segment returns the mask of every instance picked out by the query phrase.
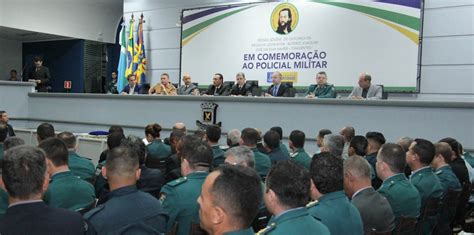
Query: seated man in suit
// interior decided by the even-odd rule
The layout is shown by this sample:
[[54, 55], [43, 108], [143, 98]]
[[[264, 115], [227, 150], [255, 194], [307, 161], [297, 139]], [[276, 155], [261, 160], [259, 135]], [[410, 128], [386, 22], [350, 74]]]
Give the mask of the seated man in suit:
[[382, 99], [382, 89], [380, 86], [372, 85], [371, 82], [371, 75], [367, 74], [368, 73], [364, 73], [360, 75], [359, 80], [358, 82], [359, 86], [354, 87], [352, 91], [348, 97], [350, 99]]
[[160, 78], [162, 82], [157, 84], [148, 91], [148, 94], [170, 95], [177, 95], [176, 89], [169, 81], [169, 76], [167, 73], [163, 73]]
[[48, 188], [49, 178], [47, 172], [47, 166], [45, 158], [45, 153], [40, 149], [36, 147], [26, 146], [18, 146], [7, 151], [3, 161], [2, 172], [2, 176], [5, 187], [9, 197], [9, 201], [10, 205], [6, 212], [5, 216], [0, 220], [0, 234], [84, 234], [92, 227], [85, 222], [79, 213], [69, 211], [62, 209], [48, 207], [42, 200], [44, 191]]
[[127, 86], [125, 86], [125, 87], [121, 93], [123, 95], [127, 95], [138, 94], [140, 90], [141, 86], [142, 85], [137, 84], [136, 80], [136, 76], [133, 74], [129, 74], [127, 77], [128, 82], [129, 82]]
[[0, 110], [0, 124], [5, 124], [7, 127], [8, 128], [7, 137], [11, 137], [15, 136], [15, 133], [13, 128], [9, 123], [8, 125], [9, 117], [7, 112], [2, 110], [1, 112]]
[[140, 178], [141, 172], [139, 165], [139, 158], [133, 150], [127, 147], [120, 146], [109, 151], [106, 163], [102, 170], [102, 174], [107, 179], [110, 186], [110, 192], [107, 196], [107, 201], [103, 204], [88, 212], [84, 216], [95, 228], [98, 234], [158, 234], [165, 233], [167, 216], [158, 200], [149, 194], [138, 190], [136, 186], [136, 181]]
[[43, 58], [37, 55], [34, 59], [34, 64], [35, 66], [28, 76], [28, 81], [36, 83], [36, 88], [38, 92], [47, 92], [51, 84], [51, 77], [49, 69], [47, 67], [43, 66]]
[[365, 234], [370, 234], [373, 232], [391, 232], [394, 228], [394, 218], [395, 218], [388, 200], [377, 192], [374, 189], [371, 185], [371, 165], [362, 157], [358, 156], [354, 156], [344, 161], [344, 188], [347, 195], [351, 198], [351, 202], [359, 211], [363, 222]]
[[316, 84], [310, 85], [307, 92], [305, 94], [307, 98], [336, 98], [337, 94], [335, 90], [334, 85], [330, 84], [327, 83], [327, 76], [325, 72], [321, 70], [316, 76]]
[[188, 74], [184, 74], [182, 80], [184, 84], [185, 85], [181, 85], [177, 90], [177, 94], [180, 95], [198, 95], [199, 93], [198, 87], [193, 84], [192, 84], [190, 75]]
[[236, 76], [236, 82], [234, 86], [232, 87], [231, 92], [230, 94], [234, 96], [247, 96], [252, 95], [251, 89], [252, 87], [248, 84], [246, 82], [245, 74], [241, 72], [239, 72]]
[[286, 97], [288, 96], [289, 88], [281, 83], [282, 78], [282, 74], [281, 73], [277, 71], [272, 74], [272, 83], [273, 83], [267, 90], [265, 96], [276, 97]]
[[219, 73], [216, 73], [213, 77], [213, 84], [212, 84], [209, 86], [207, 91], [205, 91], [203, 95], [223, 96], [225, 96], [229, 95], [230, 89], [230, 88], [228, 85], [224, 84], [223, 75]]

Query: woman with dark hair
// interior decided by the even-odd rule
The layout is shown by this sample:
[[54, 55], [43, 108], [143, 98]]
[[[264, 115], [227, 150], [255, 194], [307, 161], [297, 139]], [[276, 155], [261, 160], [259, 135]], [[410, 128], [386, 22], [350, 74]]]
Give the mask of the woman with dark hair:
[[171, 155], [171, 149], [169, 145], [164, 144], [162, 140], [160, 138], [160, 133], [162, 129], [162, 128], [159, 124], [153, 123], [155, 124], [150, 124], [146, 126], [145, 131], [145, 136], [147, 140], [150, 144], [147, 147], [148, 153], [148, 157], [153, 158], [158, 158], [160, 159], [168, 157]]

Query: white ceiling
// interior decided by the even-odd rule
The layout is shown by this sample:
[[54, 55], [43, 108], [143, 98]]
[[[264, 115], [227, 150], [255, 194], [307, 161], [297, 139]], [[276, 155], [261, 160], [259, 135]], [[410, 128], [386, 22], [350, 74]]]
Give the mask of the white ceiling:
[[24, 30], [6, 27], [0, 26], [0, 39], [13, 40], [21, 42], [25, 42], [46, 41], [57, 40], [72, 39], [67, 37], [61, 36], [42, 33]]

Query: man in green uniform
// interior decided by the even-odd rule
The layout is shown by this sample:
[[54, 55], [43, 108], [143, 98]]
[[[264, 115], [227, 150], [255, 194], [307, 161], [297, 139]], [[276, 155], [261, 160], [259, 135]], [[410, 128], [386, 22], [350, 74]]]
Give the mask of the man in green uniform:
[[50, 176], [50, 182], [47, 190], [44, 195], [44, 200], [46, 204], [52, 207], [68, 209], [68, 210], [75, 211], [89, 206], [95, 202], [95, 194], [94, 187], [89, 183], [73, 175], [68, 166], [68, 150], [64, 142], [58, 138], [49, 138], [40, 143], [39, 147], [45, 151], [46, 155], [46, 160], [48, 167], [48, 172]]
[[93, 184], [95, 181], [95, 168], [91, 160], [87, 158], [80, 156], [76, 153], [77, 142], [76, 138], [73, 133], [69, 132], [63, 132], [58, 134], [58, 138], [60, 138], [66, 145], [69, 151], [68, 162], [69, 167], [72, 173], [77, 176], [81, 179], [85, 180]]
[[254, 153], [254, 157], [255, 161], [256, 169], [259, 174], [262, 178], [265, 178], [271, 166], [271, 162], [269, 156], [261, 152], [257, 149], [257, 143], [259, 139], [259, 135], [257, 130], [253, 128], [244, 128], [246, 129], [242, 130], [240, 144], [241, 145], [251, 148]]
[[9, 205], [8, 199], [8, 195], [4, 188], [5, 188], [2, 177], [1, 176], [2, 171], [1, 162], [0, 164], [0, 219], [4, 215]]
[[289, 146], [292, 151], [290, 155], [290, 160], [294, 161], [295, 163], [299, 164], [309, 170], [311, 160], [310, 156], [306, 153], [304, 149], [305, 137], [305, 133], [299, 130], [295, 130], [290, 133], [289, 140]]
[[199, 213], [198, 215], [199, 206], [197, 200], [201, 192], [201, 188], [208, 173], [212, 160], [212, 149], [198, 137], [191, 135], [181, 137], [178, 147], [179, 158], [181, 159], [181, 170], [183, 177], [167, 183], [161, 190], [160, 200], [164, 209], [169, 214], [169, 219], [167, 225], [167, 231], [172, 231], [177, 226], [176, 234], [181, 235], [185, 235], [190, 234], [191, 229], [199, 228]]
[[[448, 202], [445, 200], [450, 200], [457, 201], [462, 190], [460, 183], [458, 179], [452, 170], [450, 165], [448, 164], [452, 158], [452, 150], [449, 144], [443, 142], [439, 142], [435, 144], [436, 154], [431, 164], [431, 165], [435, 171], [435, 173], [438, 177], [443, 188], [444, 193], [444, 197], [443, 202]], [[455, 214], [455, 208], [448, 207], [449, 203], [447, 205], [443, 205], [443, 210], [441, 210], [440, 218], [439, 222], [436, 227], [437, 234], [448, 234], [452, 233], [450, 226]], [[457, 194], [457, 198], [453, 198], [450, 194]]]
[[226, 153], [220, 148], [219, 144], [219, 140], [221, 136], [221, 128], [217, 125], [212, 125], [207, 127], [206, 132], [206, 139], [209, 145], [211, 146], [213, 154], [213, 158], [212, 165], [213, 167], [217, 167], [222, 164], [224, 163], [225, 159], [224, 154]]
[[4, 150], [3, 143], [4, 142], [6, 138], [8, 133], [8, 129], [6, 125], [2, 124], [0, 124], [0, 160], [3, 159]]
[[[428, 140], [418, 138], [411, 144], [407, 153], [406, 154], [406, 161], [412, 171], [410, 178], [410, 182], [416, 187], [419, 192], [421, 200], [421, 212], [423, 212], [429, 199], [437, 199], [441, 201], [443, 194], [443, 190], [439, 178], [434, 173], [430, 165], [433, 160], [435, 153], [435, 146]], [[420, 230], [422, 227], [424, 232], [430, 231], [430, 233], [438, 221], [437, 217], [432, 218], [427, 218], [423, 221], [418, 220], [423, 224], [419, 224]]]
[[305, 94], [306, 97], [311, 98], [336, 98], [337, 94], [335, 90], [334, 85], [330, 84], [327, 83], [327, 74], [323, 71], [317, 73], [316, 78], [316, 84], [313, 84], [309, 86], [308, 90]]
[[395, 217], [397, 226], [400, 217], [413, 218], [417, 219], [420, 213], [421, 201], [420, 196], [417, 190], [408, 180], [405, 176], [404, 173], [406, 163], [405, 154], [401, 146], [391, 143], [387, 143], [382, 146], [377, 156], [376, 167], [378, 176], [383, 182], [378, 191], [381, 195], [385, 196], [389, 202]]
[[[225, 163], [231, 165], [239, 165], [251, 168], [255, 171], [255, 164], [254, 153], [249, 147], [245, 146], [238, 146], [230, 149], [226, 151], [225, 158], [226, 156]], [[271, 216], [266, 208], [263, 199], [259, 205], [258, 213], [253, 222], [252, 227], [257, 231], [265, 227], [267, 224]], [[263, 196], [264, 184], [261, 180], [262, 188], [261, 192]]]
[[283, 135], [283, 131], [281, 127], [279, 126], [275, 126], [269, 129], [276, 132], [279, 134], [279, 138], [280, 142], [279, 146], [282, 152], [286, 154], [289, 154], [289, 151], [286, 145], [282, 143]]
[[54, 126], [49, 123], [41, 123], [37, 128], [37, 133], [36, 131], [37, 137], [37, 142], [40, 143], [44, 140], [50, 137], [54, 137], [56, 136]]
[[448, 164], [452, 158], [452, 150], [448, 143], [440, 142], [435, 144], [434, 143], [436, 154], [431, 164], [431, 165], [435, 171], [435, 173], [438, 177], [445, 193], [449, 190], [456, 191], [462, 191], [460, 183], [458, 179], [452, 170], [451, 166]]
[[273, 215], [267, 226], [256, 234], [308, 234], [320, 234], [318, 235], [330, 234], [328, 228], [309, 214], [305, 206], [309, 202], [310, 184], [310, 176], [307, 170], [293, 162], [289, 160], [281, 161], [272, 167], [266, 180], [265, 187], [264, 200], [269, 212]]
[[259, 205], [262, 200], [261, 180], [254, 169], [248, 167], [237, 165], [223, 165], [211, 173], [206, 179], [202, 187], [201, 195], [199, 196], [198, 201], [200, 207], [199, 214], [202, 228], [211, 234], [253, 235], [254, 232], [251, 226], [254, 217], [256, 217]]
[[316, 200], [307, 205], [308, 210], [311, 215], [319, 220], [328, 227], [331, 234], [363, 234], [363, 223], [359, 211], [348, 199], [343, 190], [343, 161], [341, 157], [337, 157], [328, 152], [323, 152], [314, 156], [311, 163], [310, 172], [313, 186], [311, 188], [311, 199]]
[[171, 148], [170, 146], [165, 144], [160, 138], [160, 133], [162, 129], [160, 125], [155, 123], [156, 124], [150, 124], [146, 126], [145, 130], [145, 134], [146, 138], [149, 143], [147, 146], [148, 154], [148, 158], [154, 158], [163, 159], [169, 157], [171, 154]]
[[110, 188], [110, 192], [107, 196], [107, 201], [84, 215], [84, 218], [88, 220], [96, 230], [98, 234], [165, 234], [167, 216], [158, 199], [147, 193], [137, 190], [136, 183], [140, 176], [139, 160], [137, 155], [134, 150], [125, 146], [120, 146], [108, 151], [106, 163], [101, 172], [108, 181]]

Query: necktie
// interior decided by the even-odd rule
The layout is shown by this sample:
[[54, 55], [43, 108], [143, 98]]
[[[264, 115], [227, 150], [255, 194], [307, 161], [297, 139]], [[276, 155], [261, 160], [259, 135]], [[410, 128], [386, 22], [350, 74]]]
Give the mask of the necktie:
[[277, 96], [278, 90], [278, 86], [274, 86], [273, 92], [273, 96]]

